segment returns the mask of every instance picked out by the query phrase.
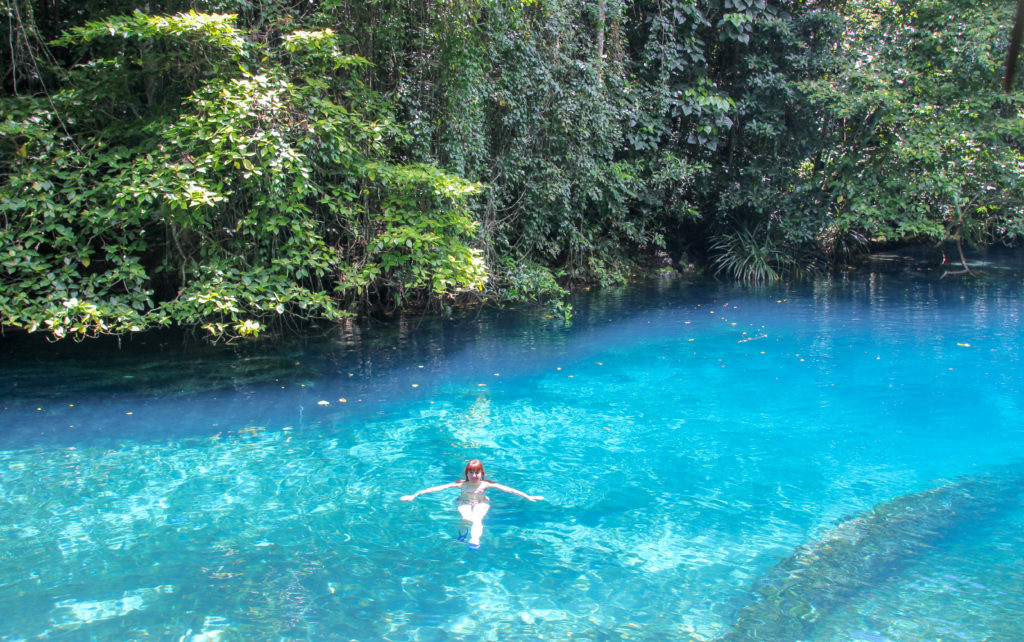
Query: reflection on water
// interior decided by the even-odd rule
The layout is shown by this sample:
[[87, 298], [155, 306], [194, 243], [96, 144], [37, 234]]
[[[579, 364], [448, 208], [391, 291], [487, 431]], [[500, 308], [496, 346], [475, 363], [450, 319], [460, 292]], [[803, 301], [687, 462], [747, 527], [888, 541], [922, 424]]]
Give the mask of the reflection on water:
[[[891, 506], [961, 479], [995, 479], [1023, 454], [1021, 278], [945, 279], [878, 271], [823, 278], [809, 284], [752, 289], [710, 282], [667, 282], [584, 296], [571, 327], [540, 313], [484, 311], [462, 318], [351, 325], [289, 345], [238, 348], [181, 346], [180, 338], [148, 336], [112, 353], [93, 346], [60, 346], [58, 355], [20, 341], [5, 339], [0, 402], [0, 638], [228, 640], [267, 638], [388, 640], [509, 639], [676, 639], [728, 636], [773, 567], [876, 506]], [[912, 523], [944, 531], [908, 549], [856, 591], [844, 591], [807, 630], [809, 639], [1007, 639], [1024, 615], [1020, 510], [1010, 507], [983, 520]], [[438, 492], [406, 505], [399, 495], [456, 478], [473, 456], [485, 460], [489, 477], [548, 499], [535, 505], [506, 494], [496, 496], [479, 552], [460, 544], [453, 496]]]

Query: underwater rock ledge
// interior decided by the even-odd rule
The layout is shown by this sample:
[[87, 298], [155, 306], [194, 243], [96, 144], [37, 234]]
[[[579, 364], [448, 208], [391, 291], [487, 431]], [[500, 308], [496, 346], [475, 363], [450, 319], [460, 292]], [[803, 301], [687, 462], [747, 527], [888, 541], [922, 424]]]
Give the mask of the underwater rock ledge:
[[1009, 476], [964, 477], [927, 490], [899, 497], [846, 520], [819, 540], [802, 546], [753, 584], [749, 603], [737, 610], [733, 626], [727, 634], [715, 639], [725, 642], [811, 639], [816, 623], [864, 588], [878, 584], [915, 555], [938, 543], [960, 524], [992, 517], [1003, 509], [1018, 503], [1024, 487], [1024, 475], [1019, 469]]

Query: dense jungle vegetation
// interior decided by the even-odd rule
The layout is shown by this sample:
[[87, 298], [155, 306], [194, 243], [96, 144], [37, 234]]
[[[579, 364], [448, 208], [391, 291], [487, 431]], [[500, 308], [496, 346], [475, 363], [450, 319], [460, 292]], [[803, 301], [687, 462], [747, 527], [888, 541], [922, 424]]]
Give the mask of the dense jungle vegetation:
[[65, 0], [3, 0], [0, 117], [0, 321], [4, 328], [76, 337], [177, 325], [206, 329], [212, 339], [248, 336], [308, 319], [336, 320], [360, 311], [443, 310], [471, 301], [559, 301], [573, 284], [611, 284], [666, 257], [735, 278], [759, 281], [850, 260], [883, 243], [976, 244], [1015, 243], [1024, 232], [1022, 92], [1001, 90], [1001, 74], [1013, 13], [1009, 2], [973, 0], [312, 0], [306, 2]]

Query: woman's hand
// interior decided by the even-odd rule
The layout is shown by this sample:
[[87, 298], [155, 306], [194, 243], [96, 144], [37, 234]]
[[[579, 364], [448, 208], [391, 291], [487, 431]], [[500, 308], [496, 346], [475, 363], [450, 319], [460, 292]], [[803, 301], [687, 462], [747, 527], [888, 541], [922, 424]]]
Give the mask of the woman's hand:
[[542, 496], [534, 496], [526, 495], [526, 497], [529, 501], [534, 502], [543, 500], [545, 498]]
[[405, 495], [401, 497], [401, 501], [411, 501], [415, 499], [416, 495]]

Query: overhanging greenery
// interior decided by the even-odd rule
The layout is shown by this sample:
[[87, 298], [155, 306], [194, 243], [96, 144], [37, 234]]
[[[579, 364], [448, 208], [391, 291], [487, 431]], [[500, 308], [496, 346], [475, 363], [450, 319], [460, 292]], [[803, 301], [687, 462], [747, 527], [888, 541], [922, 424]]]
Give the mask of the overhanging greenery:
[[767, 280], [829, 262], [850, 260], [876, 243], [913, 242], [976, 244], [1017, 241], [1023, 232], [1021, 92], [1002, 93], [998, 84], [1013, 8], [1003, 3], [956, 0], [811, 2], [752, 0], [489, 0], [284, 3], [151, 2], [146, 15], [125, 4], [80, 0], [54, 5], [30, 0], [7, 0], [0, 126], [0, 311], [3, 326], [66, 336], [124, 333], [173, 323], [205, 329], [213, 339], [252, 336], [307, 319], [335, 320], [362, 310], [444, 309], [462, 300], [557, 300], [573, 282], [616, 283], [654, 254], [703, 263], [737, 279]]

